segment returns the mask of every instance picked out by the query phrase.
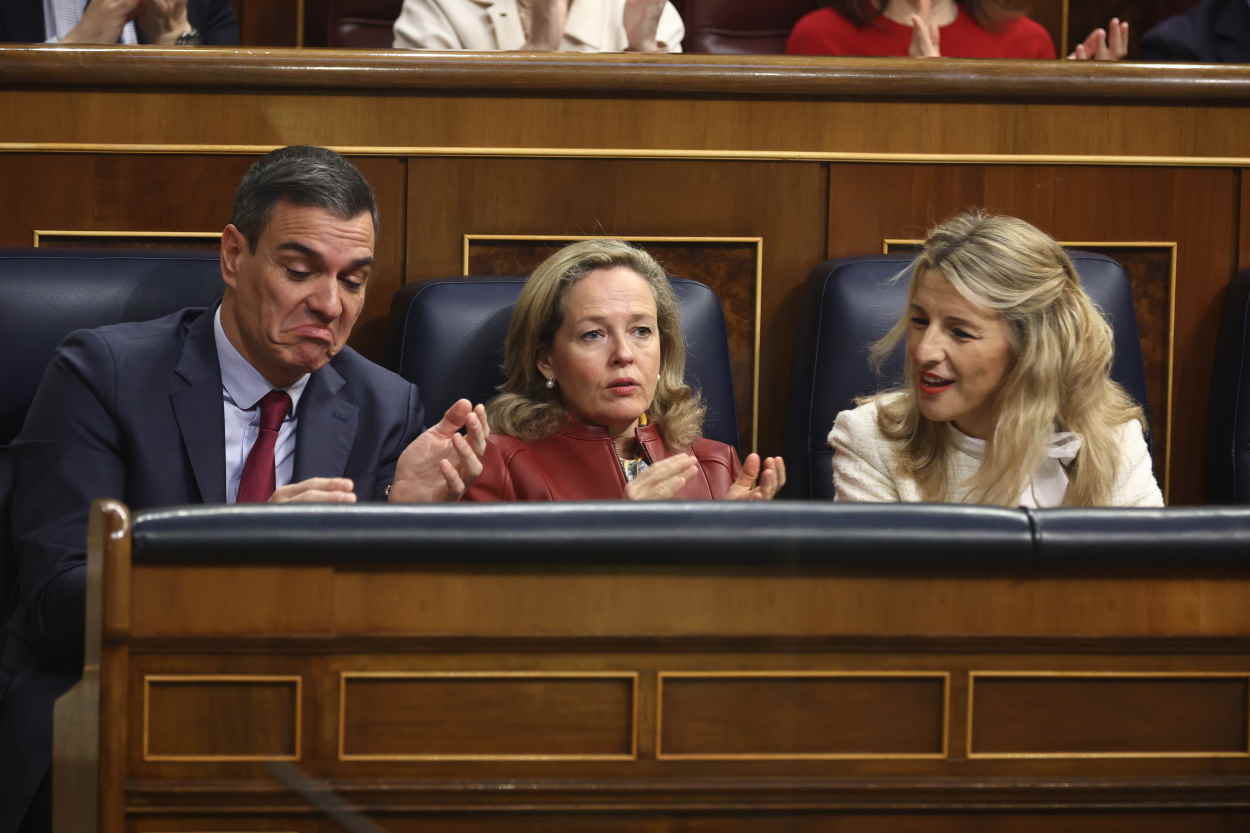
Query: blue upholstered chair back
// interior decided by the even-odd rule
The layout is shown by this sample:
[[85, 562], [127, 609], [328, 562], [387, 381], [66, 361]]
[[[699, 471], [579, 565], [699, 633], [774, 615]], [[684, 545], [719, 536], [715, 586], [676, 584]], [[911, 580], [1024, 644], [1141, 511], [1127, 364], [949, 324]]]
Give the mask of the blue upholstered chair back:
[[216, 254], [185, 251], [0, 249], [0, 329], [7, 341], [0, 395], [0, 624], [7, 618], [12, 577], [8, 563], [11, 462], [5, 447], [16, 437], [47, 365], [61, 340], [74, 330], [123, 322], [150, 319], [190, 306], [207, 306], [220, 298], [222, 286]]
[[[408, 285], [396, 295], [392, 313], [392, 361], [400, 374], [418, 386], [428, 420], [434, 422], [452, 402], [461, 397], [483, 402], [494, 396], [502, 380], [503, 347], [513, 307], [525, 280], [520, 278], [473, 278]], [[672, 284], [681, 306], [683, 330], [687, 346], [686, 382], [701, 391], [708, 408], [703, 435], [733, 445], [737, 443], [738, 431], [725, 326], [719, 300], [707, 286], [691, 280], [673, 279]]]
[[[879, 376], [868, 361], [868, 347], [894, 325], [907, 303], [908, 276], [894, 280], [913, 260], [905, 255], [874, 255], [830, 261], [817, 266], [810, 274], [811, 303], [815, 311], [814, 330], [795, 347], [796, 374], [787, 452], [788, 494], [793, 497], [832, 498], [832, 451], [825, 441], [837, 412], [853, 407], [853, 399], [899, 384], [902, 377], [904, 347], [901, 343]], [[1073, 251], [1070, 255], [1088, 294], [1106, 315], [1114, 331], [1115, 347], [1112, 375], [1139, 403], [1145, 404], [1147, 391], [1140, 343], [1128, 276], [1118, 262], [1101, 254]]]
[[115, 323], [152, 319], [189, 306], [210, 306], [220, 297], [222, 286], [216, 253], [201, 253], [192, 251], [0, 249], [0, 328], [7, 340], [4, 381], [0, 389], [0, 444], [7, 444], [17, 435], [42, 374], [60, 341], [72, 331]]

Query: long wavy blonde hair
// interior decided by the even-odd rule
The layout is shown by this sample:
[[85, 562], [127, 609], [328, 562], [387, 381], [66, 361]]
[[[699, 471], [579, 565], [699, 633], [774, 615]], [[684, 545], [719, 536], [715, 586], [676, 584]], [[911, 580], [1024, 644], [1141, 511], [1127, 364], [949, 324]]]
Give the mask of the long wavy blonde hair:
[[[921, 275], [937, 271], [969, 302], [994, 311], [1006, 321], [1012, 361], [998, 389], [998, 417], [981, 466], [973, 480], [968, 502], [1013, 505], [1043, 458], [1053, 431], [1075, 431], [1084, 441], [1071, 470], [1064, 506], [1102, 505], [1109, 501], [1120, 463], [1117, 428], [1132, 418], [1146, 423], [1141, 409], [1109, 375], [1113, 352], [1112, 329], [1085, 292], [1067, 254], [1052, 238], [1023, 220], [976, 211], [959, 214], [931, 230], [921, 252], [910, 268], [909, 306]], [[877, 396], [879, 429], [889, 438], [901, 442], [900, 468], [914, 477], [927, 501], [946, 499], [948, 455], [953, 446], [950, 424], [928, 421], [917, 407], [913, 364], [907, 360], [903, 387]], [[893, 328], [871, 348], [878, 366], [907, 335], [911, 315], [907, 309]]]
[[493, 429], [527, 440], [541, 439], [554, 433], [567, 415], [558, 390], [546, 389], [546, 379], [537, 368], [538, 360], [550, 351], [555, 335], [564, 320], [564, 296], [575, 283], [594, 270], [622, 266], [634, 271], [648, 283], [655, 299], [661, 352], [659, 378], [652, 403], [647, 411], [650, 422], [658, 426], [670, 448], [687, 449], [701, 434], [705, 411], [701, 398], [684, 381], [686, 351], [681, 329], [680, 307], [664, 270], [649, 253], [620, 241], [595, 239], [574, 243], [556, 252], [537, 267], [527, 281], [514, 309], [505, 345], [504, 378], [499, 394], [488, 403], [488, 417]]

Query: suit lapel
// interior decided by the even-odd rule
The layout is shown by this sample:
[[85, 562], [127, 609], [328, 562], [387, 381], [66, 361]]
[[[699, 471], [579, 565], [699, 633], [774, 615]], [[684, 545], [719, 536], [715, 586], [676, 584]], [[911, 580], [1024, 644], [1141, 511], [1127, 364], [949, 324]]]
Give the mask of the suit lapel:
[[175, 371], [184, 386], [172, 392], [171, 399], [182, 440], [202, 501], [206, 503], [220, 503], [225, 501], [225, 472], [224, 423], [221, 376], [213, 333], [214, 311], [206, 310], [188, 328]]
[[294, 481], [300, 481], [312, 477], [337, 477], [346, 474], [348, 458], [355, 439], [359, 415], [357, 406], [338, 395], [346, 381], [331, 364], [312, 375], [299, 403]]

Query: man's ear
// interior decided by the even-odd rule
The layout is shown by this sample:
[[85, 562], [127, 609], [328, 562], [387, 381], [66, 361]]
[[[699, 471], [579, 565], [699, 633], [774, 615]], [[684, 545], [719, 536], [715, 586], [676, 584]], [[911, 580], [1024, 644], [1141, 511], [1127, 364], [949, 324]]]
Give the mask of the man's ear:
[[233, 290], [236, 286], [240, 259], [247, 251], [248, 244], [243, 234], [232, 224], [227, 224], [221, 235], [219, 257], [223, 282]]

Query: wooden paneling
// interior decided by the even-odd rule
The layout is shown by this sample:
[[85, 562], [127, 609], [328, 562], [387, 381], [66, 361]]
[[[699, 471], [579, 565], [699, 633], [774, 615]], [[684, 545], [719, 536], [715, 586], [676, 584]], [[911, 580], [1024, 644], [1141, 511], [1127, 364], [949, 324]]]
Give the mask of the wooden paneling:
[[1157, 676], [1132, 674], [1087, 676], [1024, 673], [1016, 675], [975, 674], [970, 706], [970, 756], [1042, 756], [1065, 757], [1098, 756], [1154, 757], [1169, 756], [1250, 757], [1249, 715], [1250, 676], [1194, 675]]
[[635, 675], [605, 673], [589, 675], [530, 672], [424, 673], [344, 672], [342, 687], [343, 708], [340, 730], [340, 759], [345, 760], [486, 760], [533, 759], [596, 760], [629, 759], [635, 754]]
[[[533, 833], [761, 833], [900, 833], [987, 833], [1006, 830], [1014, 833], [1107, 833], [1112, 829], [1139, 833], [1231, 833], [1243, 828], [1247, 816], [1234, 810], [1170, 811], [1123, 809], [1113, 812], [1058, 812], [1042, 815], [1004, 809], [965, 815], [935, 812], [907, 816], [905, 822], [899, 812], [879, 811], [818, 812], [809, 809], [781, 810], [771, 813], [711, 811], [699, 808], [683, 809], [679, 813], [661, 814], [620, 807], [598, 809], [592, 807], [560, 813], [530, 811], [495, 814], [470, 814], [449, 810], [409, 817], [386, 817], [385, 828], [390, 833], [425, 833], [433, 828], [443, 833], [494, 833], [498, 831]], [[213, 816], [200, 814], [168, 819], [137, 819], [131, 828], [138, 833], [202, 833], [206, 831], [273, 831], [277, 833], [322, 833], [327, 822], [296, 816], [244, 828], [226, 827]]]
[[[133, 612], [144, 636], [156, 636], [226, 626], [225, 632], [258, 634], [273, 633], [322, 634], [327, 628], [324, 608], [320, 601], [331, 591], [332, 574], [328, 569], [315, 567], [254, 569], [244, 571], [236, 567], [217, 567], [198, 577], [173, 570], [146, 570], [138, 580], [142, 587], [133, 595]], [[226, 599], [210, 599], [203, 594], [200, 583], [206, 581], [236, 588]]]
[[[144, 536], [144, 559], [130, 569], [126, 523], [106, 528], [97, 515], [89, 571], [125, 581], [94, 590], [107, 601], [137, 600], [160, 586], [195, 587], [204, 604], [187, 613], [180, 597], [119, 612], [108, 602], [87, 656], [102, 655], [108, 707], [97, 714], [121, 766], [101, 772], [107, 828], [170, 831], [296, 831], [315, 817], [249, 753], [291, 752], [291, 697], [297, 697], [298, 763], [362, 813], [386, 819], [388, 829], [574, 829], [675, 829], [730, 829], [745, 820], [765, 829], [862, 829], [888, 817], [894, 829], [973, 830], [1000, 822], [1035, 831], [1083, 830], [1077, 820], [1098, 815], [1105, 830], [1142, 830], [1139, 814], [1185, 820], [1191, 830], [1239, 829], [1250, 816], [1250, 755], [1246, 755], [1250, 644], [1247, 570], [1239, 563], [1207, 574], [1183, 562], [1165, 569], [1127, 565], [1094, 542], [1096, 569], [1065, 570], [1046, 560], [1004, 560], [966, 571], [931, 562], [923, 569], [882, 564], [835, 572], [762, 548], [759, 566], [661, 569], [636, 565], [628, 554], [585, 563], [561, 559], [583, 543], [553, 536], [557, 567], [537, 550], [495, 567], [460, 565], [461, 552], [429, 553], [422, 525], [393, 530], [385, 545], [352, 523], [349, 538], [323, 526], [313, 533], [344, 543], [326, 570], [358, 593], [303, 590], [321, 614], [321, 632], [236, 628], [235, 595], [252, 583], [265, 589], [271, 607], [291, 606], [300, 586], [272, 582], [273, 565], [201, 566], [159, 549], [161, 536]], [[159, 724], [167, 760], [147, 752]], [[167, 686], [152, 703], [143, 681]], [[410, 545], [423, 553], [411, 562], [399, 556]]]
[[[9, 202], [7, 220], [0, 232], [0, 246], [31, 246], [36, 230], [57, 230], [64, 233], [40, 245], [157, 245], [180, 245], [181, 238], [150, 238], [145, 232], [178, 233], [219, 233], [230, 219], [234, 193], [243, 174], [259, 155], [114, 155], [0, 154], [0, 179], [12, 193], [23, 197]], [[404, 205], [403, 161], [368, 157], [352, 159], [374, 188], [381, 216], [382, 231], [376, 246], [377, 263], [370, 282], [364, 310], [351, 339], [352, 346], [376, 360], [383, 356], [391, 295], [402, 284]], [[120, 236], [98, 240], [72, 232], [122, 232]]]
[[1242, 270], [1250, 268], [1250, 169], [1241, 169], [1237, 171], [1240, 191], [1240, 196], [1238, 216], [1238, 241], [1236, 261], [1236, 270]]
[[937, 63], [906, 58], [810, 58], [783, 56], [611, 53], [493, 53], [283, 49], [249, 50], [203, 48], [159, 50], [144, 47], [11, 45], [0, 50], [0, 72], [15, 89], [82, 84], [81, 64], [91, 61], [93, 86], [101, 88], [160, 88], [200, 92], [227, 89], [244, 93], [321, 90], [452, 94], [489, 93], [505, 97], [661, 97], [716, 96], [743, 100], [785, 97], [880, 101], [884, 90], [897, 99], [1094, 103], [1112, 101], [1167, 104], [1244, 100], [1247, 75], [1243, 67], [1203, 65], [1164, 71], [1156, 66], [1106, 62], [949, 60]]
[[308, 0], [234, 0], [234, 5], [239, 24], [241, 44], [245, 46], [268, 46], [291, 47], [299, 45], [298, 29], [300, 16], [300, 7]]
[[[170, 144], [188, 147], [271, 146], [302, 142], [345, 148], [380, 148], [383, 152], [464, 147], [471, 156], [559, 150], [577, 156], [668, 155], [673, 148], [720, 158], [736, 153], [766, 156], [869, 154], [889, 160], [896, 154], [933, 162], [932, 154], [1032, 156], [1065, 156], [1103, 165], [1139, 156], [1243, 160], [1248, 150], [1238, 137], [1250, 131], [1250, 112], [1240, 108], [1209, 109], [1196, 82], [1192, 88], [1196, 106], [1145, 106], [1118, 101], [1072, 102], [1069, 96], [1111, 68], [1098, 66], [1075, 72], [1051, 92], [1065, 103], [1031, 102], [1004, 107], [1004, 102], [962, 98], [937, 105], [926, 97], [898, 101], [903, 89], [884, 84], [874, 100], [842, 97], [838, 90], [811, 100], [695, 97], [683, 100], [656, 95], [650, 99], [633, 94], [606, 103], [592, 96], [513, 98], [483, 93], [459, 97], [420, 91], [404, 96], [364, 91], [333, 100], [336, 118], [326, 118], [326, 99], [294, 93], [204, 90], [188, 96], [149, 90], [81, 89], [63, 100], [33, 90], [0, 90], [0, 117], [16, 126], [0, 132], [0, 142], [131, 146], [137, 149]], [[1197, 81], [1187, 76], [1174, 86]]]
[[658, 757], [663, 759], [746, 760], [791, 759], [882, 758], [894, 759], [943, 757], [946, 749], [946, 680], [943, 675], [847, 673], [813, 671], [803, 674], [780, 672], [661, 673]]
[[[340, 634], [504, 637], [529, 633], [568, 638], [624, 634], [641, 637], [744, 637], [748, 635], [894, 637], [947, 634], [1032, 637], [1109, 638], [1127, 633], [1148, 633], [1158, 637], [1212, 637], [1250, 632], [1250, 606], [1246, 605], [1247, 582], [1218, 574], [1158, 574], [1148, 583], [1129, 576], [1079, 574], [1031, 576], [1027, 582], [997, 575], [932, 575], [895, 569], [889, 576], [854, 570], [765, 571], [741, 568], [714, 570], [687, 567], [670, 569], [556, 570], [538, 573], [500, 569], [434, 569], [401, 573], [381, 584], [367, 571], [340, 570], [335, 577], [333, 605]], [[220, 633], [248, 633], [223, 615], [211, 620]], [[146, 572], [136, 579], [144, 590], [149, 589]], [[646, 599], [646, 604], [622, 604], [621, 599]], [[932, 630], [933, 621], [943, 622], [941, 631]]]
[[299, 759], [300, 754], [300, 678], [278, 678], [270, 676], [220, 675], [154, 675], [144, 679], [143, 758], [148, 761], [263, 760]]

